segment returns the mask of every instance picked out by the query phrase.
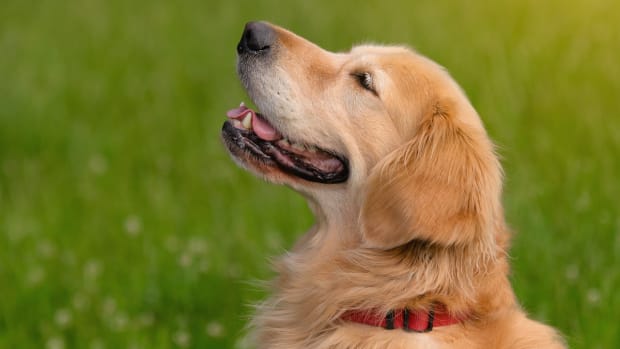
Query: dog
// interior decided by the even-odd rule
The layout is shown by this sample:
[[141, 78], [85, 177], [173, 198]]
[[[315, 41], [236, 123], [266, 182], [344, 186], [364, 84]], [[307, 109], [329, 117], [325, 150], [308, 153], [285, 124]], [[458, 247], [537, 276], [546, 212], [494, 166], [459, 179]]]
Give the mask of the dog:
[[556, 330], [528, 318], [517, 302], [508, 278], [507, 250], [510, 239], [501, 204], [502, 170], [493, 146], [478, 115], [459, 86], [440, 65], [404, 46], [360, 45], [345, 53], [331, 53], [287, 30], [263, 21], [247, 23], [237, 48], [237, 71], [242, 84], [260, 113], [242, 104], [228, 112], [221, 136], [233, 159], [241, 166], [270, 182], [289, 186], [305, 197], [317, 222], [274, 267], [278, 273], [270, 299], [259, 305], [252, 323], [254, 344], [260, 348], [565, 348], [563, 340]]

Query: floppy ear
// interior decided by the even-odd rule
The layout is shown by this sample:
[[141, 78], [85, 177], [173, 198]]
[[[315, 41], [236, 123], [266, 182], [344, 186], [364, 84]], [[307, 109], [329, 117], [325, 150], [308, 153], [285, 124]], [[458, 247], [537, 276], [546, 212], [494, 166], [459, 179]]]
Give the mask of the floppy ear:
[[[460, 112], [454, 103], [444, 101], [434, 104], [427, 116], [418, 126], [412, 139], [391, 153], [371, 170], [360, 218], [365, 246], [376, 248], [390, 248], [402, 245], [414, 239], [419, 239], [443, 245], [464, 244], [479, 238], [493, 238], [493, 220], [500, 216], [501, 169], [492, 145], [472, 108], [463, 108]], [[475, 114], [464, 117], [459, 112]], [[466, 124], [464, 120], [475, 120]]]

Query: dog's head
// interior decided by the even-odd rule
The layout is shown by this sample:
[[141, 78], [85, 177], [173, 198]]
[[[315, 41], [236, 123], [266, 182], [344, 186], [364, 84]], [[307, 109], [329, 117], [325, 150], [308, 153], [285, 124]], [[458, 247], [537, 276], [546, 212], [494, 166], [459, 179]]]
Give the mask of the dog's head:
[[348, 53], [331, 53], [282, 28], [263, 22], [247, 23], [237, 48], [239, 77], [260, 114], [243, 105], [230, 111], [222, 133], [226, 145], [238, 163], [270, 181], [289, 185], [306, 196], [319, 219], [324, 223], [357, 228], [364, 244], [369, 247], [390, 248], [418, 239], [447, 245], [467, 243], [475, 239], [486, 239], [494, 221], [500, 214], [501, 169], [479, 117], [462, 91], [441, 66], [407, 48], [366, 45], [355, 47]]

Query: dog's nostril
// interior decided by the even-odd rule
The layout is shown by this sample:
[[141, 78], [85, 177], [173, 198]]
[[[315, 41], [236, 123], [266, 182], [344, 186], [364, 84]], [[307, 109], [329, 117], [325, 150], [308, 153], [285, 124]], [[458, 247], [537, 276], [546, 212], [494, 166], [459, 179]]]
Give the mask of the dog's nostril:
[[269, 24], [262, 22], [250, 22], [246, 24], [240, 41], [237, 47], [237, 51], [239, 54], [246, 53], [258, 53], [268, 51], [276, 40], [276, 32]]

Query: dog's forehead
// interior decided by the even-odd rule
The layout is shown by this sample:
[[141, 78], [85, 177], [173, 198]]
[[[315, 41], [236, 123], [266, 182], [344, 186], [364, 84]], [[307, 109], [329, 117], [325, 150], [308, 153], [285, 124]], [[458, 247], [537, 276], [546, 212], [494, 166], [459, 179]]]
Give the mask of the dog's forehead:
[[349, 54], [353, 57], [366, 57], [370, 58], [372, 57], [376, 58], [385, 57], [407, 55], [412, 55], [414, 51], [410, 48], [406, 46], [400, 45], [390, 45], [368, 44], [363, 44], [352, 47]]
[[348, 63], [359, 66], [381, 68], [388, 68], [391, 66], [398, 66], [415, 64], [418, 56], [414, 50], [406, 46], [390, 46], [373, 44], [357, 45], [353, 47], [348, 54]]

